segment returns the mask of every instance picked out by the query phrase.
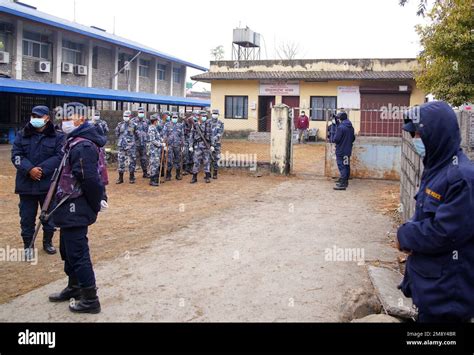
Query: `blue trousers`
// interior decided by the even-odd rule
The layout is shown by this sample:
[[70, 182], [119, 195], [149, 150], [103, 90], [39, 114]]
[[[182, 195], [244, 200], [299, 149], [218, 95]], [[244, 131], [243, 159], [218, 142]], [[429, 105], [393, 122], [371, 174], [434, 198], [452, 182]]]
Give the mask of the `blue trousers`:
[[341, 180], [346, 181], [348, 181], [350, 176], [350, 155], [349, 157], [337, 156], [336, 158]]
[[61, 257], [64, 262], [64, 271], [70, 278], [77, 281], [80, 287], [90, 287], [95, 286], [96, 282], [90, 255], [87, 236], [88, 230], [87, 225], [82, 227], [64, 228], [60, 228], [60, 251]]
[[[20, 217], [21, 235], [25, 245], [30, 243], [34, 234], [38, 209], [43, 205], [46, 195], [20, 195], [19, 212]], [[43, 227], [43, 231], [48, 232], [54, 232], [55, 230], [54, 225], [49, 221], [45, 223], [42, 223]]]

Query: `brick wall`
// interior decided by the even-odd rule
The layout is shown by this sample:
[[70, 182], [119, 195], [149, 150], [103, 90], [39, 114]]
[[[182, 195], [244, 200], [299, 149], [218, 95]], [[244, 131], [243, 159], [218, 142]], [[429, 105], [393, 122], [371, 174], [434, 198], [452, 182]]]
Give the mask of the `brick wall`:
[[112, 77], [114, 74], [115, 67], [114, 64], [114, 54], [112, 50], [101, 47], [98, 47], [98, 62], [97, 69], [93, 69], [92, 82], [92, 86], [100, 88], [111, 89], [112, 87]]
[[54, 62], [52, 62], [51, 67], [51, 73], [37, 73], [35, 68], [36, 62], [40, 61], [40, 59], [28, 57], [23, 56], [22, 69], [22, 80], [38, 81], [51, 83], [53, 80], [53, 74], [52, 74]]

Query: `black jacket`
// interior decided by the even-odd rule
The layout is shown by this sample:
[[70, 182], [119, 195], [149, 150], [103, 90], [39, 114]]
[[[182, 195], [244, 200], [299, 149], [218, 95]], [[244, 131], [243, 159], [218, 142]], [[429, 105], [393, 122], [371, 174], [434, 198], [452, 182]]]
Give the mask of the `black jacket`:
[[[63, 156], [62, 149], [64, 138], [63, 134], [56, 132], [52, 123], [48, 122], [43, 132], [39, 132], [29, 123], [21, 130], [17, 134], [12, 149], [11, 156], [11, 160], [17, 170], [15, 189], [15, 193], [29, 195], [42, 195], [48, 192], [55, 169], [59, 166]], [[29, 171], [35, 167], [41, 167], [43, 171], [43, 178], [39, 181], [35, 181], [29, 175]]]
[[57, 209], [53, 216], [54, 224], [59, 227], [64, 228], [87, 226], [96, 222], [97, 215], [101, 208], [100, 204], [104, 194], [104, 187], [100, 179], [98, 168], [98, 162], [99, 156], [97, 147], [100, 148], [104, 146], [106, 142], [106, 138], [101, 136], [95, 127], [86, 122], [66, 137], [68, 141], [76, 137], [86, 138], [92, 142], [84, 141], [79, 143], [72, 148], [67, 162], [72, 166], [72, 173], [80, 185], [83, 194], [77, 198], [71, 199]]

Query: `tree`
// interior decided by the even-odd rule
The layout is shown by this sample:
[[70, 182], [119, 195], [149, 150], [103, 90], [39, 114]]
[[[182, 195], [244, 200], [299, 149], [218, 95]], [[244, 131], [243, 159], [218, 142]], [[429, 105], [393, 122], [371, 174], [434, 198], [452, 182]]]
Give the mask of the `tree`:
[[300, 53], [300, 48], [299, 44], [293, 41], [289, 41], [287, 42], [282, 42], [276, 49], [276, 53], [280, 59], [284, 60], [285, 59], [291, 60], [296, 58]]
[[[427, 92], [431, 92], [437, 98], [446, 101], [455, 106], [459, 106], [474, 99], [474, 46], [472, 30], [474, 26], [474, 16], [472, 16], [472, 0], [436, 0], [431, 9], [420, 14], [429, 18], [432, 22], [425, 26], [417, 25], [416, 30], [420, 37], [420, 41], [423, 48], [418, 57], [420, 68], [415, 75], [418, 86]], [[426, 5], [426, 0], [419, 1]]]
[[223, 59], [225, 54], [224, 47], [221, 45], [218, 46], [211, 50], [211, 55], [214, 59], [214, 61], [218, 61]]

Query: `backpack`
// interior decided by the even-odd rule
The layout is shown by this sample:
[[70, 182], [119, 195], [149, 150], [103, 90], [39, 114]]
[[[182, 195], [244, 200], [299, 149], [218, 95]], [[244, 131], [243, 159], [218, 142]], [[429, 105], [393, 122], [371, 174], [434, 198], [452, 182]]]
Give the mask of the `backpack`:
[[[66, 195], [70, 198], [76, 198], [82, 195], [82, 189], [78, 186], [76, 177], [72, 174], [72, 167], [69, 161], [69, 157], [65, 160], [65, 164], [62, 170], [58, 185], [56, 196], [59, 200], [63, 199]], [[65, 154], [69, 155], [72, 149], [80, 143], [85, 141], [90, 142], [96, 147], [98, 154], [98, 161], [97, 168], [100, 180], [104, 187], [109, 184], [105, 153], [104, 149], [99, 148], [95, 143], [85, 138], [77, 137], [69, 141], [68, 141], [65, 148], [66, 150]]]

